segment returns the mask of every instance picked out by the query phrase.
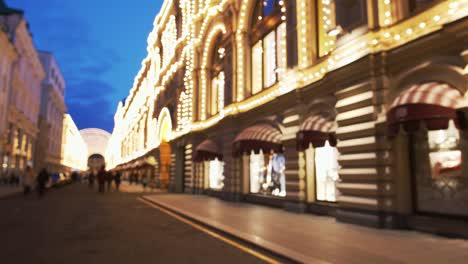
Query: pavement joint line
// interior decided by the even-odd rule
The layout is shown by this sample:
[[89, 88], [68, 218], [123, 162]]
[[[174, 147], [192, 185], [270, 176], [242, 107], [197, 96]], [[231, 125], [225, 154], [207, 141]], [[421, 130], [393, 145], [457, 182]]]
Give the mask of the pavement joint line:
[[226, 243], [243, 251], [271, 264], [279, 264], [281, 263], [267, 256], [247, 247], [240, 244], [228, 238], [210, 230], [188, 219], [168, 210], [145, 199], [138, 196], [137, 200], [146, 204], [149, 206], [159, 210], [164, 213], [174, 218], [195, 228], [213, 237]]

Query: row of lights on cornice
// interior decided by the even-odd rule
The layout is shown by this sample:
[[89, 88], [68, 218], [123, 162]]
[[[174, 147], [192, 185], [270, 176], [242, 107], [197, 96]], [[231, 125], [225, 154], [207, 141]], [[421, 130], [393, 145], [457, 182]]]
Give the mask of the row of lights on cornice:
[[[440, 14], [435, 14], [430, 21], [423, 21], [419, 23], [416, 27], [410, 27], [406, 28], [403, 32], [391, 34], [390, 32], [386, 31], [382, 34], [384, 39], [390, 39], [392, 36], [396, 43], [402, 42], [405, 35], [410, 38], [418, 31], [422, 31], [427, 28], [431, 24], [436, 24], [442, 22], [442, 18]], [[342, 52], [342, 54], [337, 54], [332, 57], [329, 57], [328, 61], [328, 70], [334, 69], [334, 66], [339, 59], [344, 59], [348, 56], [350, 56], [357, 51], [349, 48], [349, 52]], [[328, 71], [323, 67], [309, 75], [304, 77], [304, 81], [311, 81], [315, 79], [318, 79], [322, 76]], [[448, 6], [447, 14], [451, 15], [455, 14], [456, 10], [460, 5], [459, 0], [453, 0]], [[378, 38], [373, 38], [369, 43], [363, 42], [357, 47], [364, 48], [369, 45], [370, 46], [378, 46], [380, 42]], [[336, 33], [340, 31], [338, 28], [337, 31], [331, 30], [326, 33], [331, 36], [336, 36]], [[384, 4], [391, 9], [391, 0], [384, 0]], [[331, 2], [328, 0], [323, 0], [324, 3]], [[391, 14], [389, 18], [386, 22], [391, 21]], [[388, 16], [387, 10], [385, 13], [386, 17]]]

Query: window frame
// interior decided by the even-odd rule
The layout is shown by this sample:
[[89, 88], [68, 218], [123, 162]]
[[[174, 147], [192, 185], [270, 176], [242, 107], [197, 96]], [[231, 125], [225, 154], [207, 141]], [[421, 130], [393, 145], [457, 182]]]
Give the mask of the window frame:
[[[281, 17], [286, 15], [281, 11], [281, 7], [278, 0], [274, 0], [274, 6], [271, 12], [267, 16], [263, 16], [263, 1], [258, 0], [252, 15], [250, 39], [250, 66], [250, 96], [258, 94], [272, 87], [278, 83], [280, 79], [280, 76], [276, 70], [278, 67], [278, 41], [279, 29], [282, 24], [287, 22], [287, 16], [284, 21]], [[274, 31], [275, 33], [275, 81], [272, 85], [265, 85], [265, 68], [266, 63], [265, 58], [265, 38]], [[254, 80], [254, 62], [253, 49], [261, 41], [262, 50], [262, 72], [261, 80], [262, 86], [260, 90], [254, 92], [253, 86]], [[262, 19], [259, 21], [255, 16], [260, 14], [262, 14]], [[282, 6], [286, 9], [286, 3]], [[287, 35], [287, 28], [286, 30], [286, 37]]]
[[[205, 111], [206, 111], [208, 117], [214, 116], [220, 112], [219, 102], [219, 96], [220, 92], [218, 89], [216, 99], [217, 97], [217, 109], [213, 113], [212, 104], [213, 106], [212, 98], [213, 100], [212, 92], [214, 88], [214, 80], [218, 81], [221, 73], [223, 73], [225, 80], [225, 75], [224, 62], [226, 54], [225, 53], [222, 59], [216, 59], [219, 55], [218, 53], [219, 49], [223, 48], [226, 50], [227, 43], [229, 40], [225, 35], [219, 34], [215, 39], [213, 47], [210, 67], [209, 78], [207, 90], [208, 94], [207, 95], [208, 100]], [[225, 83], [222, 88], [225, 90]]]

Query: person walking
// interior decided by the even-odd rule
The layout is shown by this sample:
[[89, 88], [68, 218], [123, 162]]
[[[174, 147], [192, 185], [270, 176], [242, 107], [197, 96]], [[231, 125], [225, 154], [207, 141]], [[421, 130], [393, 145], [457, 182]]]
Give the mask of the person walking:
[[89, 188], [93, 188], [94, 187], [95, 175], [94, 170], [91, 170], [91, 171], [88, 176], [88, 180]]
[[142, 184], [144, 190], [146, 190], [146, 188], [148, 184], [148, 178], [145, 172], [142, 176], [141, 180], [141, 184]]
[[40, 197], [44, 196], [46, 185], [50, 178], [50, 176], [46, 169], [44, 167], [39, 174], [37, 178], [38, 188], [38, 192]]
[[111, 189], [111, 188], [113, 180], [113, 174], [112, 172], [108, 172], [106, 175], [107, 187], [107, 191], [109, 191], [110, 193]]
[[117, 171], [114, 177], [115, 184], [117, 192], [118, 190], [119, 192], [119, 188], [121, 181], [121, 176], [120, 172]]
[[24, 194], [26, 195], [30, 193], [34, 180], [34, 173], [31, 167], [29, 166], [27, 166], [24, 173], [23, 174], [23, 180]]
[[100, 193], [104, 193], [105, 189], [106, 175], [105, 166], [103, 165], [99, 171], [97, 175], [98, 180], [99, 190]]

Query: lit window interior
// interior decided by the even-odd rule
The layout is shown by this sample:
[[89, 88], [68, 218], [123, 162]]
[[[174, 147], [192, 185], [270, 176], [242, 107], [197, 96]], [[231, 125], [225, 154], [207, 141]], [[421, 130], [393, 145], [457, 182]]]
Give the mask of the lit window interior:
[[212, 189], [222, 189], [224, 186], [224, 174], [223, 176], [224, 168], [224, 162], [220, 161], [217, 158], [214, 160], [209, 161], [209, 187]]
[[452, 120], [447, 130], [428, 131], [429, 148], [430, 148], [429, 156], [431, 165], [431, 172], [433, 180], [442, 177], [448, 177], [461, 176], [461, 152], [458, 148], [459, 138], [460, 140], [459, 132]]
[[283, 154], [278, 154], [266, 155], [261, 152], [258, 155], [252, 152], [250, 156], [250, 189], [251, 193], [257, 193], [277, 196], [286, 197], [285, 165], [285, 158]]
[[322, 201], [335, 202], [337, 197], [337, 193], [336, 184], [339, 179], [338, 170], [339, 170], [338, 157], [339, 154], [336, 148], [331, 146], [327, 140], [324, 147], [320, 147], [316, 148], [315, 162], [316, 174], [316, 196], [317, 200]]

